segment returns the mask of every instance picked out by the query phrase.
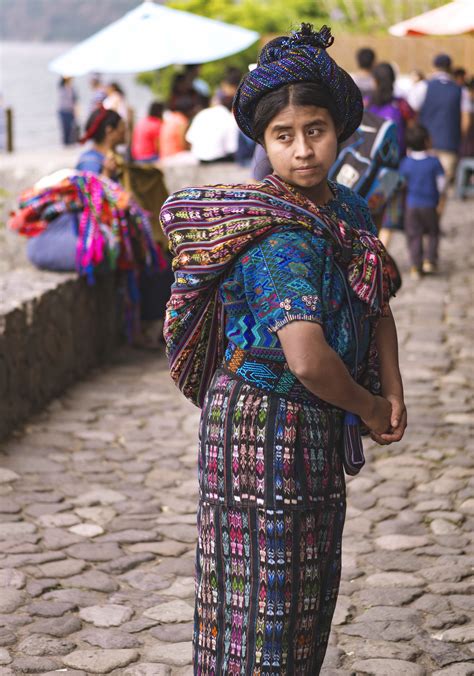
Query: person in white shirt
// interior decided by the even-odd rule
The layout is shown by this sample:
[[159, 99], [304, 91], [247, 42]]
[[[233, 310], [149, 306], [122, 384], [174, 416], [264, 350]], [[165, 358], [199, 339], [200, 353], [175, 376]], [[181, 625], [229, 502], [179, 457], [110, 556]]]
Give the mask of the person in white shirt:
[[238, 145], [238, 135], [239, 131], [234, 117], [231, 112], [235, 86], [225, 81], [220, 84], [220, 97], [210, 107], [202, 110], [194, 117], [186, 134], [186, 140], [190, 144], [192, 154], [202, 163], [210, 163], [224, 161], [233, 161]]

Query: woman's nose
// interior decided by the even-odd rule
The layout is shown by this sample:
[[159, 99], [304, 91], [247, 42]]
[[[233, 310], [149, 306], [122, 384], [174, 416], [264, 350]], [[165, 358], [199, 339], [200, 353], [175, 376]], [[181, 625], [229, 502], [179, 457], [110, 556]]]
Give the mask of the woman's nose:
[[307, 157], [312, 155], [313, 151], [312, 147], [305, 135], [300, 136], [295, 139], [295, 157], [302, 158]]

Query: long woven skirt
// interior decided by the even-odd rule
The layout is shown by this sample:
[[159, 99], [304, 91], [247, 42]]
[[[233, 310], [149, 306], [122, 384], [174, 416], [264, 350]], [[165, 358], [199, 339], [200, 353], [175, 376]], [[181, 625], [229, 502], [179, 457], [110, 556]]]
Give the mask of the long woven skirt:
[[340, 453], [342, 414], [330, 406], [317, 406], [314, 402], [296, 401], [257, 389], [229, 372], [218, 370], [207, 396], [201, 419], [199, 466], [200, 501], [198, 515], [198, 543], [196, 561], [196, 596], [193, 644], [194, 674], [200, 676], [318, 676], [324, 659], [340, 580], [342, 534], [345, 515], [345, 488]]

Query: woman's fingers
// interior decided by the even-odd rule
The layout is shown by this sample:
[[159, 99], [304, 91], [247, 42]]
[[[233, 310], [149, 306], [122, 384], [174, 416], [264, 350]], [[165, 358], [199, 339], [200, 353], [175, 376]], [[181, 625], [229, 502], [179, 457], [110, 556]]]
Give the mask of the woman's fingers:
[[388, 445], [390, 442], [385, 441], [382, 437], [374, 432], [371, 432], [370, 437], [371, 435], [371, 439], [380, 445]]
[[403, 410], [400, 414], [399, 426], [391, 429], [391, 431], [383, 434], [378, 434], [372, 431], [371, 434], [371, 438], [379, 444], [382, 445], [388, 445], [392, 443], [400, 441], [403, 437], [407, 424], [407, 414], [406, 409], [403, 408]]

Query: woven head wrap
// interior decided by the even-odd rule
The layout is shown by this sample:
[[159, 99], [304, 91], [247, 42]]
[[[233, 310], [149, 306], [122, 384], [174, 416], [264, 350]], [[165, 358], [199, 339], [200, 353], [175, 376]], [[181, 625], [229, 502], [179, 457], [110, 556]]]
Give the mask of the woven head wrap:
[[302, 82], [323, 83], [334, 100], [338, 117], [336, 121], [339, 141], [344, 141], [356, 130], [362, 120], [363, 106], [361, 94], [356, 84], [347, 72], [340, 67], [336, 63], [325, 51], [334, 41], [329, 27], [325, 26], [318, 32], [313, 31], [311, 24], [302, 24], [300, 29], [294, 32], [288, 37], [279, 37], [271, 41], [262, 49], [256, 68], [243, 77], [234, 99], [233, 112], [238, 125], [247, 136], [256, 140], [253, 131], [253, 120], [256, 107], [259, 101], [264, 95], [285, 85]]

